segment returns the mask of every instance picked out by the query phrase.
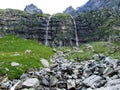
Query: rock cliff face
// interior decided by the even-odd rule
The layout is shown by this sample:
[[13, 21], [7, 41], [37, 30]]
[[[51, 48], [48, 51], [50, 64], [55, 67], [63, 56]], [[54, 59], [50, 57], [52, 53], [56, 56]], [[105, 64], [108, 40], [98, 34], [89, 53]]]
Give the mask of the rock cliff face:
[[31, 14], [38, 14], [38, 13], [42, 14], [43, 13], [41, 9], [38, 9], [35, 5], [31, 4], [27, 6], [26, 6], [24, 10], [25, 11]]
[[73, 15], [71, 16], [75, 16], [79, 13], [71, 6], [67, 7], [69, 8], [66, 8], [65, 12], [64, 10], [63, 13]]
[[91, 41], [106, 40], [119, 41], [120, 43], [120, 31], [118, 27], [119, 27], [119, 21], [120, 23], [119, 16], [114, 13], [111, 11], [106, 9], [102, 9], [102, 10], [93, 11], [83, 14], [78, 15], [75, 19], [77, 24], [78, 35], [80, 43], [81, 42], [87, 42]]
[[[70, 16], [71, 15], [61, 14], [57, 14], [51, 17], [50, 21], [48, 22], [50, 23], [49, 26], [47, 26], [49, 15], [43, 14], [34, 14], [34, 15], [27, 13], [23, 11], [15, 10], [11, 9], [7, 9], [5, 10], [1, 10], [0, 19], [0, 29], [1, 35], [3, 34], [7, 34], [7, 33], [16, 35], [29, 39], [35, 39], [45, 44], [47, 38], [48, 42], [48, 43], [51, 47], [51, 45], [58, 46], [74, 45], [75, 39], [73, 22]], [[48, 27], [48, 34], [46, 37], [46, 31]]]
[[73, 13], [71, 10], [70, 12], [68, 8], [67, 10], [66, 8], [65, 12], [68, 12], [69, 11], [69, 15], [70, 14], [72, 13], [72, 15], [76, 16], [77, 15], [88, 12], [95, 10], [106, 9], [108, 9], [114, 11], [116, 13], [120, 14], [120, 0], [89, 0], [84, 6], [80, 7], [79, 7], [73, 12], [75, 12], [73, 15]]
[[[26, 12], [17, 10], [9, 9], [5, 9], [7, 10], [0, 10], [0, 35], [11, 34], [17, 35], [23, 37], [27, 39], [34, 39], [44, 44], [49, 43], [46, 45], [53, 46], [75, 46], [76, 40], [76, 33], [77, 35], [78, 41], [79, 43], [84, 42], [96, 41], [101, 40], [108, 40], [120, 42], [120, 18], [118, 15], [111, 11], [106, 9], [96, 10], [98, 11], [93, 11], [86, 13], [78, 15], [75, 19], [77, 29], [75, 33], [75, 25], [73, 21], [73, 18], [68, 14], [64, 14], [60, 13], [53, 15], [50, 18], [50, 15], [42, 14], [30, 14]], [[49, 26], [48, 24], [49, 22]]]

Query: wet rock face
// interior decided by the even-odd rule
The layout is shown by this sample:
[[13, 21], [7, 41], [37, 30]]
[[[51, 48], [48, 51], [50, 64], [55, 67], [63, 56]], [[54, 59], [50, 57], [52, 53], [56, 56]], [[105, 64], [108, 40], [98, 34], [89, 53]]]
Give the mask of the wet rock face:
[[52, 64], [47, 67], [44, 67], [37, 71], [34, 70], [28, 71], [21, 76], [19, 80], [12, 80], [12, 81], [7, 79], [7, 80], [2, 79], [2, 81], [0, 84], [0, 88], [3, 89], [8, 89], [13, 88], [10, 90], [14, 90], [14, 89], [18, 90], [22, 90], [27, 89], [27, 90], [31, 89], [36, 90], [74, 90], [119, 90], [120, 82], [120, 70], [119, 61], [115, 60], [114, 59], [109, 57], [99, 58], [100, 59], [99, 61], [91, 60], [81, 62], [75, 61], [66, 60], [64, 57], [65, 55], [64, 56], [63, 52], [60, 52], [55, 55], [55, 56], [51, 58]]
[[25, 11], [31, 14], [42, 14], [43, 13], [41, 9], [38, 9], [35, 5], [31, 4], [27, 6], [26, 6], [24, 10]]
[[[0, 15], [0, 34], [1, 36], [8, 33], [16, 35], [23, 37], [27, 39], [35, 39], [45, 44], [46, 36], [48, 40], [48, 45], [51, 46], [73, 46], [75, 42], [75, 34], [73, 21], [70, 16], [71, 15], [62, 14], [58, 14], [51, 16], [51, 19], [49, 20], [49, 15], [37, 14], [32, 15], [23, 11], [16, 10], [10, 9], [5, 9], [7, 10], [3, 10], [3, 11]], [[48, 29], [48, 35], [46, 35], [47, 27]], [[48, 24], [48, 20], [49, 21], [49, 25], [46, 24]], [[4, 34], [1, 34], [2, 33]]]

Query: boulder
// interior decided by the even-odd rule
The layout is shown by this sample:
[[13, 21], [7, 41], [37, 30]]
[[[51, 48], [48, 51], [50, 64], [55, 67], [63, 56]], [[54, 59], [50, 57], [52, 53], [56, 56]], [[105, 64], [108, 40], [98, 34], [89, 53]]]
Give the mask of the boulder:
[[45, 59], [41, 59], [40, 61], [44, 67], [49, 67], [49, 62]]
[[29, 78], [23, 82], [22, 85], [24, 87], [29, 87], [33, 88], [39, 86], [40, 83], [38, 79], [36, 78]]

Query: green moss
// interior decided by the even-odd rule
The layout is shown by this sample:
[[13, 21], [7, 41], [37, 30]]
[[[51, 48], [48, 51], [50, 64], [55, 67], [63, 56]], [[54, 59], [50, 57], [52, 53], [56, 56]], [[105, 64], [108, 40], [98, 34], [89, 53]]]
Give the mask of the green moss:
[[[44, 58], [48, 60], [50, 59], [48, 58], [54, 54], [51, 48], [50, 48], [38, 43], [37, 41], [32, 40], [28, 40], [13, 36], [8, 36], [4, 38], [1, 38], [0, 41], [0, 74], [6, 74], [10, 77], [8, 78], [17, 78], [24, 72], [28, 69], [31, 68], [36, 68], [36, 69], [41, 67], [42, 66], [39, 60], [42, 58]], [[11, 62], [16, 62], [20, 64], [20, 66], [14, 67], [11, 66]], [[33, 52], [29, 54], [25, 54], [26, 49], [27, 50], [31, 50]], [[18, 56], [15, 56], [15, 55], [17, 52]], [[7, 68], [8, 70], [5, 69]]]

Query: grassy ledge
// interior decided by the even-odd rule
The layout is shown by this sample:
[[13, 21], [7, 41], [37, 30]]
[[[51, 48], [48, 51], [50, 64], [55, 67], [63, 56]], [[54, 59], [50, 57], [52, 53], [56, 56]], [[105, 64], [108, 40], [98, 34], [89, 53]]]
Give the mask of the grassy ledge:
[[[10, 79], [15, 78], [17, 78], [24, 72], [28, 69], [31, 68], [40, 68], [42, 66], [40, 62], [40, 60], [41, 58], [50, 59], [48, 58], [54, 54], [51, 48], [49, 47], [47, 47], [41, 44], [36, 41], [32, 40], [28, 40], [13, 36], [7, 36], [3, 38], [0, 38], [0, 74], [3, 75], [7, 74]], [[11, 66], [11, 62], [16, 62], [20, 64], [20, 66], [14, 67], [16, 66]], [[31, 53], [27, 54], [24, 52], [27, 50], [31, 50]]]

